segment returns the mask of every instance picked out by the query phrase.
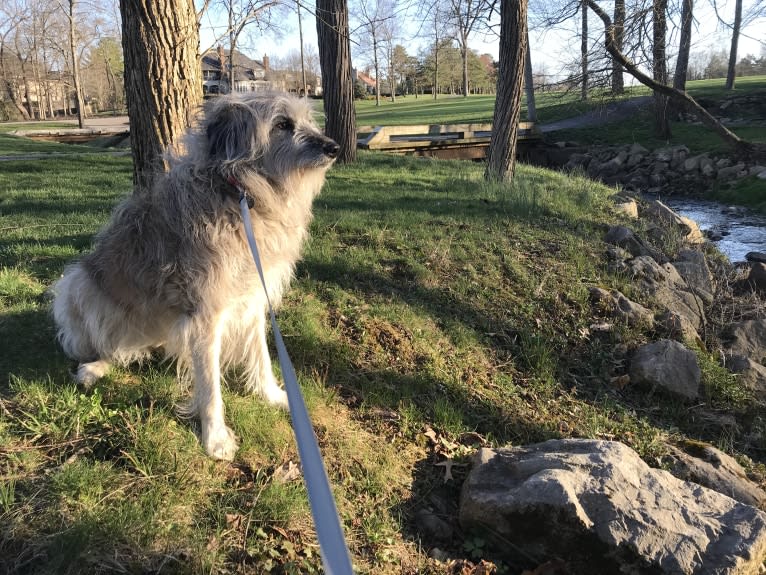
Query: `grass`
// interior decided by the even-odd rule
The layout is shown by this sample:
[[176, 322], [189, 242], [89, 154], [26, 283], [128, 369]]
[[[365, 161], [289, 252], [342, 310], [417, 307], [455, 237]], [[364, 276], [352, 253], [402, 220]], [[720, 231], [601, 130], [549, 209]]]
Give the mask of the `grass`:
[[[521, 165], [513, 189], [484, 183], [479, 164], [361, 154], [358, 164], [333, 168], [322, 195], [316, 200], [313, 230], [279, 319], [315, 425], [356, 567], [360, 573], [449, 573], [453, 567], [430, 559], [427, 552], [437, 544], [459, 562], [494, 556], [467, 533], [441, 543], [420, 532], [413, 518], [416, 510], [437, 505], [444, 520], [456, 525], [456, 504], [469, 457], [477, 445], [523, 444], [555, 437], [589, 437], [621, 440], [656, 466], [666, 439], [676, 437], [710, 441], [756, 458], [766, 445], [740, 431], [732, 433], [701, 416], [710, 410], [753, 414], [734, 380], [723, 375], [708, 356], [705, 387], [711, 392], [690, 417], [687, 409], [647, 396], [645, 390], [612, 388], [611, 377], [624, 373], [627, 351], [653, 335], [623, 327], [605, 335], [589, 333], [595, 317], [587, 296], [590, 285], [615, 287], [631, 295], [628, 279], [611, 273], [604, 262], [603, 226], [617, 222], [608, 205], [612, 190], [588, 180]], [[173, 408], [186, 394], [175, 384], [173, 367], [159, 362], [114, 372], [87, 395], [69, 377], [70, 364], [55, 345], [47, 291], [67, 261], [88, 249], [95, 231], [131, 184], [130, 158], [81, 155], [39, 163], [20, 160], [0, 163], [0, 493], [0, 567], [9, 573], [99, 573], [107, 571], [182, 573], [320, 573], [320, 562], [302, 482], [279, 482], [277, 469], [299, 462], [287, 415], [241, 394], [236, 384], [224, 393], [228, 419], [243, 444], [233, 465], [209, 460], [197, 443], [195, 422], [179, 419]], [[447, 457], [461, 464], [447, 483], [439, 463]], [[521, 561], [503, 566], [506, 574], [535, 566]]]

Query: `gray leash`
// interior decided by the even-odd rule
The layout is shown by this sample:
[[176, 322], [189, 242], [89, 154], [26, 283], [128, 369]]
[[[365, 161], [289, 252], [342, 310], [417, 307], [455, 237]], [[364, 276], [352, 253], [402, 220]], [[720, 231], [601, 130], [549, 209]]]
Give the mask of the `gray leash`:
[[325, 572], [329, 575], [353, 575], [351, 560], [323, 461], [298, 383], [295, 371], [283, 341], [269, 297], [256, 241], [253, 233], [246, 193], [237, 182], [229, 180], [240, 193], [239, 203], [246, 235], [267, 300], [270, 318], [280, 365], [285, 385], [293, 428], [303, 469], [304, 480], [307, 490]]

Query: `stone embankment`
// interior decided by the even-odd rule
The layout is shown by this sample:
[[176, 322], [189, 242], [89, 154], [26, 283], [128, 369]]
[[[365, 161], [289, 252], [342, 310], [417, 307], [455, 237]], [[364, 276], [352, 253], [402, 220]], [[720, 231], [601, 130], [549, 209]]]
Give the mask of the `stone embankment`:
[[[708, 444], [691, 440], [668, 442], [661, 460], [646, 463], [630, 448], [620, 442], [584, 439], [563, 439], [525, 446], [480, 450], [462, 490], [459, 516], [462, 528], [469, 533], [479, 532], [511, 555], [518, 550], [540, 562], [563, 558], [570, 573], [733, 574], [762, 574], [766, 557], [766, 494], [734, 458]], [[759, 445], [764, 444], [762, 418], [753, 415], [766, 408], [766, 320], [759, 294], [766, 290], [758, 275], [766, 276], [766, 256], [745, 268], [735, 268], [714, 255], [694, 222], [680, 217], [661, 203], [638, 201], [623, 193], [616, 196], [617, 209], [638, 225], [613, 225], [604, 236], [607, 265], [632, 279], [631, 299], [612, 286], [592, 285], [590, 291], [594, 321], [591, 333], [609, 332], [623, 325], [640, 330], [649, 341], [625, 353], [625, 367], [612, 383], [621, 389], [629, 385], [648, 393], [652, 401], [674, 405], [718, 425], [752, 437]], [[736, 383], [748, 396], [748, 417], [702, 409], [711, 391], [704, 386], [699, 349], [718, 346], [721, 364], [736, 375]], [[622, 163], [647, 172], [639, 177], [666, 176], [671, 168], [678, 173], [702, 173], [702, 166], [716, 165], [677, 148], [654, 154], [627, 147], [619, 153], [619, 160], [593, 156], [585, 166]], [[653, 235], [674, 238], [673, 242], [648, 241]], [[668, 168], [645, 169], [660, 162]], [[655, 247], [674, 244], [672, 251]]]

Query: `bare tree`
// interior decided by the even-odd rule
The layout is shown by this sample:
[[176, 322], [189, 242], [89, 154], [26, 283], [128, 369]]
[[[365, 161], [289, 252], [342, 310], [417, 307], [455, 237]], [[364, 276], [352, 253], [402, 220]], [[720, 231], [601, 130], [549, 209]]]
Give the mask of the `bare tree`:
[[734, 90], [738, 44], [742, 22], [742, 0], [736, 0], [735, 5], [735, 13], [732, 31], [731, 45], [729, 55], [729, 61], [725, 86], [727, 90]]
[[0, 23], [0, 61], [0, 77], [5, 95], [24, 120], [30, 119], [30, 114], [23, 104], [20, 86], [23, 81], [20, 64], [21, 56], [15, 49], [16, 42], [20, 32], [19, 27], [28, 18], [22, 6], [9, 4], [0, 6]]
[[691, 44], [691, 37], [693, 18], [693, 0], [682, 0], [681, 28], [680, 30], [679, 49], [677, 58], [673, 83], [673, 87], [684, 92], [685, 89]]
[[622, 66], [636, 79], [653, 90], [661, 92], [679, 102], [686, 110], [695, 114], [699, 117], [702, 123], [718, 134], [721, 139], [729, 145], [738, 153], [760, 159], [766, 158], [766, 146], [745, 141], [732, 132], [687, 93], [657, 82], [645, 73], [629, 58], [616, 47], [614, 26], [608, 14], [593, 0], [587, 0], [589, 8], [601, 19], [604, 24], [606, 35], [606, 49], [613, 58], [617, 59]]
[[468, 41], [478, 27], [493, 11], [494, 2], [486, 0], [450, 0], [449, 20], [454, 30], [454, 36], [459, 46], [462, 58], [463, 86], [463, 96], [467, 97], [469, 93], [469, 68], [468, 64], [469, 54]]
[[[617, 48], [621, 51], [623, 50], [625, 23], [626, 15], [625, 0], [615, 0], [614, 5], [614, 15], [615, 37]], [[618, 95], [624, 93], [624, 85], [623, 70], [617, 61], [612, 59], [612, 86], [611, 90], [613, 95]]]
[[381, 77], [380, 50], [385, 37], [388, 23], [393, 17], [395, 7], [392, 0], [357, 0], [352, 13], [353, 17], [361, 23], [359, 29], [361, 33], [359, 38], [361, 46], [368, 45], [371, 52], [374, 73], [376, 106], [380, 106], [381, 98], [381, 88], [380, 81]]
[[76, 26], [76, 13], [78, 4], [77, 0], [68, 0], [66, 4], [60, 3], [68, 22], [68, 28], [69, 48], [71, 59], [71, 68], [73, 80], [75, 97], [77, 104], [77, 115], [79, 128], [84, 128], [85, 110], [85, 104], [83, 94], [80, 70], [80, 61], [78, 51], [78, 38]]
[[581, 100], [585, 101], [588, 97], [588, 20], [587, 13], [588, 9], [585, 0], [582, 0], [581, 33], [581, 65], [582, 75]]
[[355, 111], [353, 99], [353, 86], [350, 47], [348, 7], [346, 0], [316, 0], [316, 18], [320, 60], [323, 82], [325, 122], [325, 133], [340, 145], [338, 161], [342, 163], [355, 162], [357, 141]]
[[489, 180], [511, 181], [514, 175], [518, 128], [521, 111], [521, 104], [527, 45], [527, 0], [502, 0], [501, 5], [501, 22], [497, 92], [493, 121], [493, 128], [484, 177]]
[[122, 38], [125, 61], [125, 81], [134, 169], [134, 182], [137, 193], [150, 186], [157, 171], [166, 167], [162, 156], [166, 149], [178, 143], [178, 139], [193, 122], [198, 111], [202, 93], [201, 71], [199, 63], [199, 36], [197, 15], [193, 0], [146, 0], [139, 2], [120, 0], [122, 19]]
[[[667, 85], [667, 67], [666, 44], [667, 21], [666, 17], [667, 5], [668, 0], [653, 0], [653, 31], [652, 60], [653, 78], [658, 84]], [[668, 97], [663, 91], [654, 90], [655, 136], [662, 139], [669, 139], [671, 135], [669, 120]]]

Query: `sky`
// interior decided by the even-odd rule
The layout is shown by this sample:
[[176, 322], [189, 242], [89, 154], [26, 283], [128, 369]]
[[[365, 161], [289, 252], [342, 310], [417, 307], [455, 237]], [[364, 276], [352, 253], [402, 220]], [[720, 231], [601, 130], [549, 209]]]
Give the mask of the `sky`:
[[[576, 35], [580, 25], [579, 18], [571, 20], [560, 29], [530, 29], [530, 42], [533, 66], [536, 73], [543, 70], [552, 77], [560, 77], [565, 63], [579, 57], [580, 43]], [[273, 60], [283, 57], [289, 52], [299, 48], [297, 16], [294, 9], [279, 18], [281, 34], [263, 33], [254, 26], [248, 27], [239, 44], [239, 49], [251, 58], [260, 60], [265, 53]], [[718, 23], [709, 0], [698, 0], [695, 4], [695, 24], [692, 41], [692, 53], [698, 52], [705, 53], [715, 50], [728, 50], [731, 39], [731, 30]], [[766, 17], [742, 30], [739, 44], [738, 59], [747, 54], [758, 56], [766, 54]], [[203, 17], [201, 24], [201, 46], [203, 50], [214, 45], [216, 37], [225, 31], [226, 18], [211, 11]], [[414, 54], [429, 41], [418, 35], [416, 16], [412, 15], [403, 19], [410, 23], [400, 42], [410, 54]], [[497, 38], [476, 33], [468, 45], [481, 53], [490, 53], [496, 60], [498, 55]], [[316, 47], [316, 26], [314, 16], [303, 9], [302, 14], [304, 43]], [[601, 23], [591, 11], [588, 18], [595, 42], [602, 42], [603, 35]], [[734, 0], [717, 0], [721, 17], [733, 19]], [[355, 67], [364, 68], [367, 64], [367, 59], [361, 55], [362, 51], [352, 44], [352, 55]], [[677, 44], [677, 37], [674, 33], [668, 40], [669, 48]], [[745, 12], [757, 0], [744, 0]], [[604, 8], [611, 11], [611, 6], [605, 1]], [[314, 2], [306, 2], [304, 6], [313, 7]]]

